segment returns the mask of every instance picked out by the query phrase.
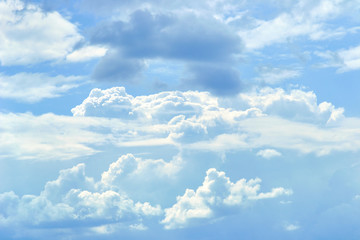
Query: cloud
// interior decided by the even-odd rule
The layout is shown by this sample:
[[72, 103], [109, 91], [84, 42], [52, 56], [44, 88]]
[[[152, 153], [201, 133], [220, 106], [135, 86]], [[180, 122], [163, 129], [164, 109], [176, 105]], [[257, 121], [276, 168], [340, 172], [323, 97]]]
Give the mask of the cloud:
[[90, 130], [93, 127], [99, 127], [103, 125], [104, 121], [93, 119], [76, 118], [51, 114], [46, 114], [39, 116], [35, 116], [29, 113], [19, 114], [12, 114], [14, 113], [4, 114], [0, 113], [0, 119], [1, 123], [0, 130], [0, 141], [3, 143], [0, 147], [0, 158], [27, 160], [66, 160], [78, 157], [92, 155], [99, 151], [94, 149], [94, 145], [99, 145], [104, 143], [108, 140], [104, 134]]
[[180, 155], [174, 156], [169, 162], [162, 159], [144, 159], [136, 157], [132, 154], [127, 154], [121, 156], [118, 160], [112, 163], [107, 170], [102, 173], [100, 182], [98, 183], [98, 187], [109, 190], [121, 191], [120, 190], [128, 192], [130, 196], [145, 200], [153, 199], [157, 201], [163, 200], [163, 198], [169, 198], [169, 189], [167, 189], [167, 185], [173, 183], [177, 178], [180, 171], [183, 170], [184, 161]]
[[92, 60], [92, 59], [102, 57], [106, 54], [107, 50], [107, 48], [96, 46], [85, 46], [81, 48], [74, 51], [70, 53], [66, 56], [66, 60], [70, 62], [80, 62]]
[[125, 119], [138, 119], [144, 121], [153, 121], [156, 123], [167, 123], [172, 119], [180, 115], [184, 115], [187, 119], [193, 116], [200, 116], [205, 109], [216, 107], [218, 104], [217, 99], [206, 92], [188, 91], [184, 92], [178, 91], [173, 91], [161, 92], [156, 94], [133, 97], [133, 96], [127, 93], [124, 87], [115, 87], [113, 88], [103, 90], [96, 88], [91, 91], [88, 97], [82, 103], [71, 110], [74, 116], [96, 116], [111, 117]]
[[56, 11], [44, 13], [39, 6], [34, 4], [26, 4], [19, 0], [0, 1], [1, 16], [0, 19], [0, 33], [2, 37], [0, 40], [0, 61], [2, 66], [17, 65], [24, 65], [33, 64], [45, 61], [60, 60], [64, 58], [67, 54], [71, 52], [75, 44], [82, 39], [76, 26], [63, 17]]
[[47, 182], [42, 192], [38, 195], [27, 195], [19, 196], [12, 192], [6, 192], [0, 194], [0, 225], [3, 228], [9, 229], [16, 228], [17, 230], [22, 229], [25, 233], [36, 229], [46, 231], [46, 229], [71, 229], [75, 227], [91, 228], [104, 226], [108, 224], [117, 224], [122, 223], [129, 228], [134, 229], [134, 226], [139, 226], [135, 229], [143, 230], [146, 228], [141, 222], [143, 217], [148, 217], [161, 215], [162, 211], [159, 205], [153, 206], [146, 202], [135, 202], [124, 193], [111, 190], [98, 190], [93, 179], [85, 176], [85, 164], [79, 164], [69, 169], [65, 169], [60, 171], [59, 177], [55, 180]]
[[211, 168], [206, 172], [206, 176], [202, 185], [195, 190], [189, 189], [186, 190], [184, 196], [177, 196], [177, 202], [170, 208], [165, 209], [165, 217], [161, 223], [164, 224], [166, 229], [170, 229], [183, 228], [201, 222], [231, 214], [235, 211], [239, 211], [240, 207], [244, 207], [257, 200], [278, 197], [282, 195], [288, 195], [292, 194], [292, 190], [281, 188], [273, 188], [271, 192], [263, 193], [259, 193], [261, 180], [257, 178], [246, 181], [246, 179], [241, 179], [234, 183], [227, 177], [224, 172], [220, 172], [213, 168]]
[[290, 224], [286, 224], [285, 226], [284, 224], [284, 229], [287, 231], [294, 231], [299, 229], [301, 227], [298, 225]]
[[238, 30], [238, 33], [244, 41], [247, 50], [253, 50], [260, 49], [264, 47], [279, 43], [283, 43], [291, 39], [304, 36], [311, 40], [315, 41], [324, 40], [330, 38], [346, 35], [347, 31], [340, 27], [338, 28], [330, 28], [326, 22], [327, 20], [331, 20], [343, 15], [345, 15], [357, 8], [355, 2], [349, 1], [340, 1], [322, 0], [315, 4], [310, 1], [300, 1], [293, 5], [292, 9], [288, 12], [280, 14], [273, 19], [267, 20], [253, 19], [251, 28]]
[[183, 83], [190, 86], [197, 85], [206, 90], [208, 90], [218, 95], [234, 95], [242, 90], [242, 83], [240, 79], [239, 72], [233, 68], [229, 67], [216, 66], [208, 65], [193, 65], [189, 67], [189, 72], [191, 73], [191, 77], [188, 79], [184, 79]]
[[153, 178], [153, 175], [147, 176], [148, 172], [156, 173], [156, 177], [160, 178], [167, 177], [173, 177], [174, 174], [179, 171], [180, 167], [181, 159], [177, 155], [172, 162], [166, 162], [162, 159], [154, 160], [150, 159], [144, 160], [140, 158], [136, 158], [133, 154], [128, 154], [122, 156], [115, 162], [110, 165], [108, 170], [102, 174], [101, 181], [104, 185], [109, 186], [115, 186], [119, 185], [123, 181], [122, 177], [125, 177], [131, 175], [135, 178], [140, 176], [144, 179], [149, 178]]
[[258, 72], [259, 70], [260, 76], [256, 78], [257, 81], [266, 82], [264, 83], [271, 84], [277, 84], [289, 79], [296, 78], [300, 76], [301, 74], [299, 70], [287, 69], [278, 68], [266, 67], [259, 67]]
[[0, 73], [0, 98], [15, 99], [13, 100], [24, 102], [34, 103], [46, 98], [54, 98], [59, 97], [70, 90], [77, 87], [81, 85], [84, 81], [83, 77], [75, 76], [64, 76], [60, 75], [54, 76], [50, 76], [43, 73], [18, 73], [14, 75], [6, 75]]
[[318, 123], [329, 123], [341, 119], [343, 116], [344, 108], [336, 108], [332, 103], [324, 102], [318, 104], [316, 95], [311, 91], [306, 92], [299, 89], [294, 89], [288, 92], [280, 88], [263, 88], [258, 91], [252, 93], [240, 94], [239, 98], [251, 107], [255, 107], [260, 109], [267, 114], [280, 116], [284, 118], [299, 121]]
[[146, 66], [142, 60], [134, 59], [128, 59], [121, 56], [118, 51], [109, 49], [103, 58], [101, 58], [99, 62], [94, 69], [92, 74], [92, 78], [99, 81], [103, 81], [116, 82], [116, 81], [123, 82], [135, 81], [141, 72], [141, 70]]
[[327, 60], [327, 62], [317, 65], [320, 67], [333, 67], [338, 68], [337, 72], [341, 73], [360, 69], [360, 46], [354, 46], [356, 47], [351, 47], [347, 49], [344, 49], [336, 51], [315, 52], [316, 55], [322, 58]]
[[[127, 93], [123, 87], [115, 87], [105, 90], [93, 89], [88, 97], [79, 105], [72, 109], [74, 117], [47, 114], [36, 116], [29, 114], [0, 114], [2, 124], [0, 136], [4, 143], [0, 148], [0, 157], [5, 158], [48, 160], [52, 159], [63, 160], [95, 154], [106, 144], [111, 148], [143, 146], [164, 146], [182, 149], [225, 152], [238, 149], [261, 148], [290, 149], [305, 153], [328, 154], [332, 151], [355, 151], [359, 148], [356, 123], [359, 119], [344, 118], [342, 109], [325, 102], [317, 104], [315, 93], [298, 90], [285, 91], [281, 89], [266, 88], [259, 91], [233, 97], [231, 103], [235, 108], [230, 107], [226, 99], [216, 97], [207, 92], [189, 91], [185, 92], [175, 91], [161, 92], [156, 94], [134, 97]], [[352, 139], [352, 144], [348, 144], [348, 139]]]
[[259, 151], [258, 151], [256, 155], [268, 159], [275, 157], [283, 155], [281, 153], [273, 149], [264, 149]]
[[[231, 106], [225, 106], [229, 103], [223, 99], [204, 92], [189, 91], [185, 92], [176, 91], [162, 92], [157, 94], [134, 97], [126, 93], [125, 88], [112, 88], [106, 90], [94, 89], [83, 103], [72, 109], [74, 116], [109, 116], [127, 122], [127, 130], [119, 128], [113, 133], [116, 140], [112, 142], [119, 146], [137, 146], [172, 145], [184, 149], [223, 152], [228, 151], [235, 151], [240, 149], [263, 148], [290, 149], [305, 153], [315, 153], [319, 155], [326, 155], [333, 151], [355, 151], [359, 148], [356, 125], [357, 119], [344, 118], [342, 108], [337, 108], [330, 103], [326, 102], [318, 104], [315, 93], [295, 89], [288, 91], [278, 88], [274, 89], [268, 88], [234, 97]], [[352, 144], [348, 144], [348, 139], [352, 139]]]
[[98, 80], [104, 79], [121, 80], [136, 77], [144, 67], [143, 60], [177, 61], [187, 66], [188, 73], [191, 77], [191, 81], [184, 81], [184, 85], [196, 83], [196, 85], [220, 94], [234, 93], [242, 89], [237, 70], [233, 67], [236, 54], [240, 53], [241, 47], [241, 42], [239, 37], [225, 25], [212, 18], [185, 12], [181, 14], [173, 13], [153, 13], [148, 10], [137, 10], [131, 14], [128, 21], [116, 21], [103, 23], [93, 30], [91, 38], [91, 43], [105, 45], [112, 49], [100, 62], [96, 67], [93, 73], [93, 77]]

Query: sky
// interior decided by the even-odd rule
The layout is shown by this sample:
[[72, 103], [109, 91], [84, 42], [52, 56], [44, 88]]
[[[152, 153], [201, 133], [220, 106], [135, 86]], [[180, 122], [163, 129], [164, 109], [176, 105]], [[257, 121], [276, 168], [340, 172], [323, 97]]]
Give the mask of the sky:
[[360, 111], [358, 107], [360, 83], [360, 0], [200, 0], [196, 1], [182, 0], [121, 0], [0, 0], [0, 239], [9, 240], [156, 239], [193, 240], [238, 239], [250, 240], [271, 239], [348, 240], [360, 238]]

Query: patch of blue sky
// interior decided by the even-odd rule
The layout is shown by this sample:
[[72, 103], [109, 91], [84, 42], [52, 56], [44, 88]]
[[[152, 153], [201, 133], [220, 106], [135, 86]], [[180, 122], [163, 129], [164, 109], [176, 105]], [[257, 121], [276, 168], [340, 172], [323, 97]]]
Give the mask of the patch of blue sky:
[[[360, 209], [359, 166], [359, 110], [356, 103], [360, 101], [358, 75], [360, 66], [358, 1], [240, 1], [175, 1], [151, 0], [145, 1], [38, 0], [25, 2], [33, 6], [15, 13], [12, 9], [0, 15], [0, 31], [11, 48], [0, 48], [0, 205], [0, 239], [119, 239], [233, 239], [240, 237], [245, 239], [358, 239], [360, 235], [357, 226]], [[21, 8], [22, 0], [0, 1], [4, 9]], [[22, 14], [29, 14], [33, 22], [25, 30], [23, 20], [12, 21]]]

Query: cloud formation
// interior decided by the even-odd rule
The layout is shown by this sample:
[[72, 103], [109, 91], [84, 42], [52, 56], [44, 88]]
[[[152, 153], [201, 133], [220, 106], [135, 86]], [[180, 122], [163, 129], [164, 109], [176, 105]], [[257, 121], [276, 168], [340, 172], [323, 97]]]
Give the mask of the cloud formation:
[[220, 172], [213, 168], [206, 171], [206, 176], [201, 186], [196, 189], [195, 191], [191, 189], [186, 189], [184, 196], [177, 196], [177, 202], [170, 208], [165, 209], [165, 217], [162, 221], [166, 229], [171, 229], [182, 228], [211, 219], [218, 218], [226, 215], [231, 214], [235, 211], [239, 211], [241, 207], [248, 205], [257, 200], [280, 197], [279, 196], [292, 194], [291, 189], [278, 188], [274, 188], [269, 192], [264, 193], [262, 192], [259, 193], [261, 180], [259, 178], [247, 180], [245, 179], [241, 179], [234, 183], [227, 177], [224, 172]]
[[144, 67], [143, 60], [159, 59], [163, 61], [179, 61], [188, 67], [186, 69], [192, 77], [190, 82], [195, 83], [199, 86], [216, 93], [225, 94], [239, 92], [241, 83], [236, 70], [231, 66], [224, 67], [223, 65], [232, 65], [235, 55], [240, 53], [241, 45], [241, 41], [239, 37], [230, 30], [227, 26], [220, 23], [212, 18], [205, 18], [192, 13], [177, 14], [153, 13], [148, 10], [136, 10], [130, 16], [129, 21], [114, 21], [101, 24], [93, 30], [91, 40], [92, 44], [101, 44], [109, 46], [112, 50], [102, 59], [93, 72], [93, 77], [97, 80], [102, 80], [123, 81], [128, 79], [132, 79], [139, 74]]
[[38, 102], [46, 98], [54, 98], [59, 97], [64, 94], [70, 90], [79, 86], [84, 83], [84, 78], [77, 76], [61, 76], [63, 75], [52, 76], [42, 73], [18, 73], [14, 75], [6, 75], [0, 73], [0, 98], [13, 99], [17, 101], [33, 103]]
[[15, 226], [26, 231], [33, 229], [51, 228], [55, 229], [62, 228], [73, 228], [74, 226], [90, 228], [117, 223], [115, 224], [123, 223], [132, 229], [129, 223], [137, 222], [142, 225], [141, 219], [146, 216], [157, 216], [163, 214], [159, 205], [153, 206], [146, 202], [136, 202], [129, 198], [126, 193], [110, 190], [98, 190], [94, 178], [90, 178], [85, 175], [85, 164], [79, 164], [71, 168], [61, 170], [57, 179], [52, 181], [47, 182], [42, 192], [38, 195], [27, 195], [19, 196], [12, 192], [0, 193], [0, 205], [2, 206], [0, 212], [0, 226], [8, 228]]
[[[319, 155], [327, 154], [335, 150], [354, 151], [359, 148], [356, 143], [351, 146], [342, 140], [345, 135], [355, 143], [358, 141], [356, 135], [357, 130], [352, 127], [354, 119], [346, 119], [343, 115], [343, 108], [338, 108], [327, 102], [317, 103], [316, 95], [312, 92], [307, 92], [297, 89], [286, 92], [282, 89], [265, 88], [251, 93], [238, 95], [233, 101], [237, 108], [226, 107], [225, 100], [205, 92], [187, 92], [171, 91], [145, 96], [134, 97], [126, 93], [125, 88], [113, 88], [105, 90], [94, 89], [83, 103], [72, 109], [74, 116], [105, 116], [117, 118], [131, 122], [134, 132], [120, 134], [121, 130], [117, 134], [119, 146], [150, 146], [167, 144], [174, 145], [181, 144], [182, 148], [222, 152], [237, 149], [246, 149], [270, 147], [296, 150], [305, 153], [315, 152]], [[141, 135], [142, 141], [138, 140]]]
[[1, 15], [0, 20], [0, 35], [2, 36], [0, 40], [0, 61], [2, 66], [19, 65], [26, 65], [33, 64], [45, 61], [62, 60], [67, 54], [71, 52], [74, 45], [82, 39], [76, 26], [55, 11], [45, 13], [37, 4], [25, 3], [20, 0], [9, 0], [0, 2]]

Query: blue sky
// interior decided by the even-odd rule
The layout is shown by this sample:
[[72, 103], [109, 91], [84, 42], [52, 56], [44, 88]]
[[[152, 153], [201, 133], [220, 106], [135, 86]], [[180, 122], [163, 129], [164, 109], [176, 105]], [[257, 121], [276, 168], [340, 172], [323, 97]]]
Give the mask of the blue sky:
[[144, 1], [84, 0], [73, 1], [59, 0], [0, 0], [0, 239], [273, 239], [359, 239], [360, 205], [360, 112], [356, 103], [360, 101], [359, 89], [360, 51], [360, 4], [358, 0], [241, 1], [223, 0], [175, 1], [153, 0]]

